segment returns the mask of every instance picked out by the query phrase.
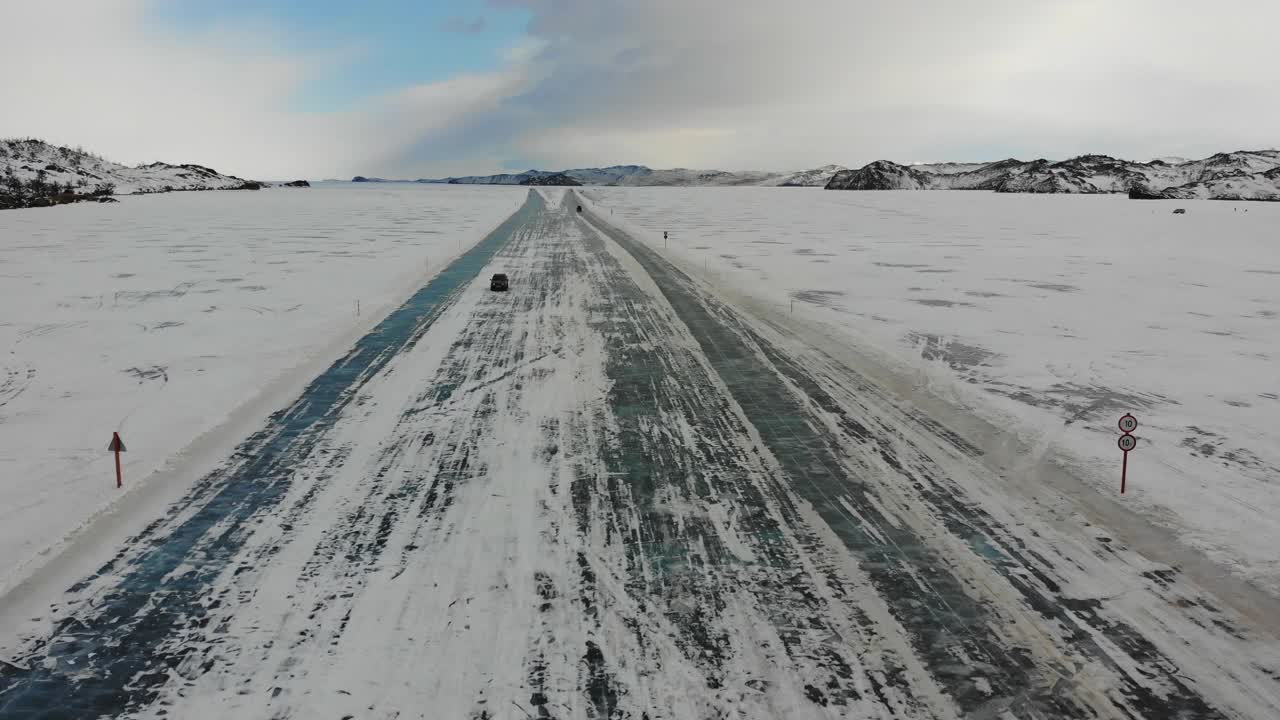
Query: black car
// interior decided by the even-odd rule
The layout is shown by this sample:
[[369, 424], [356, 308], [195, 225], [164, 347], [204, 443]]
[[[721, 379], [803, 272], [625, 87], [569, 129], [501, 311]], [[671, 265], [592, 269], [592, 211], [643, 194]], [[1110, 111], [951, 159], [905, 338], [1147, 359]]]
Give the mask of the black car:
[[508, 276], [503, 273], [497, 273], [492, 276], [490, 286], [491, 291], [508, 291]]

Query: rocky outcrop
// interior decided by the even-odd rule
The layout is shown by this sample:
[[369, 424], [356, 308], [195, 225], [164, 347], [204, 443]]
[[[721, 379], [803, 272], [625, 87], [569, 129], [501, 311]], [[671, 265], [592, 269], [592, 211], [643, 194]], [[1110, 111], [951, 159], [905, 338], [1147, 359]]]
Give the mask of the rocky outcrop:
[[838, 171], [824, 187], [829, 190], [912, 190], [931, 189], [934, 185], [933, 176], [908, 167], [880, 159], [859, 169]]
[[307, 188], [311, 187], [309, 182], [305, 180], [294, 180], [296, 181], [287, 182], [282, 184], [282, 187], [303, 188]]
[[1174, 163], [1158, 160], [1147, 163], [1132, 162], [1104, 155], [1085, 155], [1058, 162], [1045, 160], [1025, 161], [1009, 159], [983, 165], [945, 163], [913, 166], [904, 166], [886, 161], [877, 161], [861, 168], [840, 173], [827, 184], [827, 189], [944, 189], [989, 190], [1010, 193], [1127, 193], [1135, 199], [1193, 199], [1280, 200], [1280, 150], [1220, 153], [1204, 160]]
[[1146, 200], [1154, 200], [1165, 199], [1164, 195], [1149, 188], [1142, 185], [1135, 185], [1129, 189], [1128, 194], [1129, 199]]
[[563, 173], [549, 175], [541, 175], [528, 178], [518, 184], [528, 186], [581, 186], [582, 184], [573, 178]]
[[25, 188], [20, 194], [10, 189], [5, 192], [10, 195], [51, 197], [58, 194], [78, 197], [102, 195], [101, 188], [108, 188], [117, 194], [132, 194], [179, 191], [240, 189], [253, 182], [235, 176], [225, 175], [205, 166], [193, 164], [176, 165], [160, 162], [130, 167], [108, 161], [82, 149], [54, 145], [35, 139], [0, 140], [0, 176], [12, 177]]

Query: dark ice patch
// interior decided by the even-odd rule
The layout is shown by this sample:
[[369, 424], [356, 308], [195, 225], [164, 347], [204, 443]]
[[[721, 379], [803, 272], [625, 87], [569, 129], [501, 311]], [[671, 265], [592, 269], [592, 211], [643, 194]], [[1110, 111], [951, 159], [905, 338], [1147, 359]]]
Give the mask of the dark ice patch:
[[1079, 290], [1078, 287], [1066, 284], [1038, 282], [1027, 283], [1030, 287], [1057, 292], [1075, 292]]
[[988, 391], [1034, 407], [1056, 411], [1067, 418], [1066, 425], [1083, 420], [1095, 420], [1106, 415], [1138, 409], [1149, 409], [1159, 404], [1179, 404], [1172, 400], [1153, 393], [1127, 392], [1092, 384], [1058, 383], [1044, 390], [1038, 390], [995, 382], [986, 387]]
[[166, 367], [156, 365], [145, 368], [133, 367], [124, 370], [124, 372], [138, 379], [140, 383], [150, 380], [160, 380], [166, 384], [169, 380]]
[[1003, 294], [989, 291], [965, 291], [964, 294], [973, 297], [986, 298], [1005, 297]]
[[912, 332], [906, 338], [913, 345], [918, 346], [922, 357], [927, 360], [941, 360], [954, 370], [965, 370], [973, 367], [990, 365], [992, 361], [998, 358], [997, 354], [981, 347], [964, 343], [954, 338], [948, 338], [933, 334]]
[[1187, 430], [1190, 434], [1178, 444], [1190, 451], [1191, 456], [1216, 459], [1225, 467], [1237, 466], [1242, 469], [1258, 471], [1270, 477], [1280, 474], [1280, 469], [1270, 465], [1250, 450], [1243, 448], [1227, 446], [1228, 438], [1220, 434], [1194, 426], [1187, 426]]
[[841, 291], [821, 290], [800, 290], [792, 293], [791, 297], [800, 301], [825, 307], [835, 307], [837, 299], [845, 296], [845, 293]]
[[923, 305], [933, 307], [953, 307], [957, 306], [966, 307], [974, 307], [974, 304], [961, 301], [953, 301], [938, 299], [913, 299], [912, 302]]
[[145, 302], [158, 299], [169, 298], [180, 298], [189, 293], [196, 284], [192, 282], [183, 282], [171, 289], [146, 291], [117, 291], [113, 297], [116, 302]]
[[582, 675], [580, 684], [591, 703], [595, 718], [606, 719], [617, 717], [618, 707], [618, 691], [612, 673], [608, 670], [603, 653], [598, 645], [591, 641], [587, 641], [585, 654], [582, 660]]

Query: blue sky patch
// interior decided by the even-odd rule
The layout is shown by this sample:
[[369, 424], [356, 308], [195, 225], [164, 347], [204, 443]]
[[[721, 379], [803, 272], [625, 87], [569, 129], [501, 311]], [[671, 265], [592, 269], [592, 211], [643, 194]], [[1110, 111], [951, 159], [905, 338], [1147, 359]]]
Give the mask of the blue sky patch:
[[408, 0], [224, 0], [214, 3], [201, 0], [172, 0], [157, 5], [152, 20], [166, 32], [199, 34], [217, 27], [269, 27], [282, 35], [285, 50], [293, 52], [340, 52], [345, 57], [333, 67], [317, 74], [290, 102], [296, 110], [312, 112], [342, 111], [365, 99], [409, 86], [440, 81], [460, 74], [497, 70], [503, 63], [503, 51], [522, 42], [529, 19], [528, 12], [518, 8], [496, 8], [480, 0], [433, 0], [427, 3]]

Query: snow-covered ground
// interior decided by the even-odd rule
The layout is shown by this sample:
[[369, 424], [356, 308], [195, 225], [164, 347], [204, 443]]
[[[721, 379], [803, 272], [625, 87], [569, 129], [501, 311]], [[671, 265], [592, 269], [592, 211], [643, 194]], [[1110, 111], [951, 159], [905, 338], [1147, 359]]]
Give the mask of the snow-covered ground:
[[1272, 592], [1280, 590], [1280, 496], [1273, 485], [1280, 476], [1280, 250], [1276, 242], [1280, 207], [1249, 203], [1180, 201], [1186, 215], [1171, 215], [1172, 203], [1152, 204], [1111, 196], [1033, 196], [970, 192], [836, 192], [742, 188], [594, 188], [587, 190], [613, 222], [634, 227], [659, 250], [669, 230], [668, 253], [718, 284], [789, 308], [887, 356], [927, 390], [1010, 430], [1034, 447], [1021, 473], [1046, 460], [1061, 463], [1105, 493], [1118, 494], [1121, 461], [1115, 421], [1127, 411], [1138, 416], [1140, 444], [1130, 456], [1128, 493], [1115, 499], [1178, 531], [1183, 540]]
[[[845, 332], [817, 332], [809, 314], [745, 298], [714, 269], [710, 289], [656, 251], [608, 222], [609, 213], [571, 189], [538, 189], [511, 219], [436, 276], [320, 373], [306, 366], [288, 374], [309, 383], [253, 434], [136, 534], [83, 572], [61, 570], [111, 534], [102, 520], [25, 584], [0, 598], [0, 716], [55, 712], [74, 717], [664, 717], [949, 719], [960, 718], [1275, 718], [1280, 704], [1279, 599], [1259, 592], [1061, 470], [1044, 468], [1016, 486], [979, 444], [1003, 431], [968, 432], [980, 423], [903, 382], [891, 387]], [[511, 273], [511, 292], [490, 293], [485, 278], [495, 270]], [[402, 207], [365, 208], [388, 218], [407, 216]], [[389, 195], [419, 200], [423, 191], [405, 187]]]
[[[364, 186], [336, 182], [301, 191], [261, 193], [199, 193], [130, 197], [112, 205], [78, 205], [0, 212], [0, 594], [42, 563], [49, 549], [121, 497], [157, 491], [146, 479], [201, 435], [214, 431], [233, 413], [293, 375], [310, 380], [309, 364], [332, 360], [440, 267], [511, 214], [526, 198], [527, 188], [426, 186]], [[126, 443], [124, 491], [117, 491], [107, 443], [117, 429]], [[256, 429], [248, 425], [230, 430], [230, 443]], [[287, 398], [269, 400], [265, 413], [286, 405]]]

